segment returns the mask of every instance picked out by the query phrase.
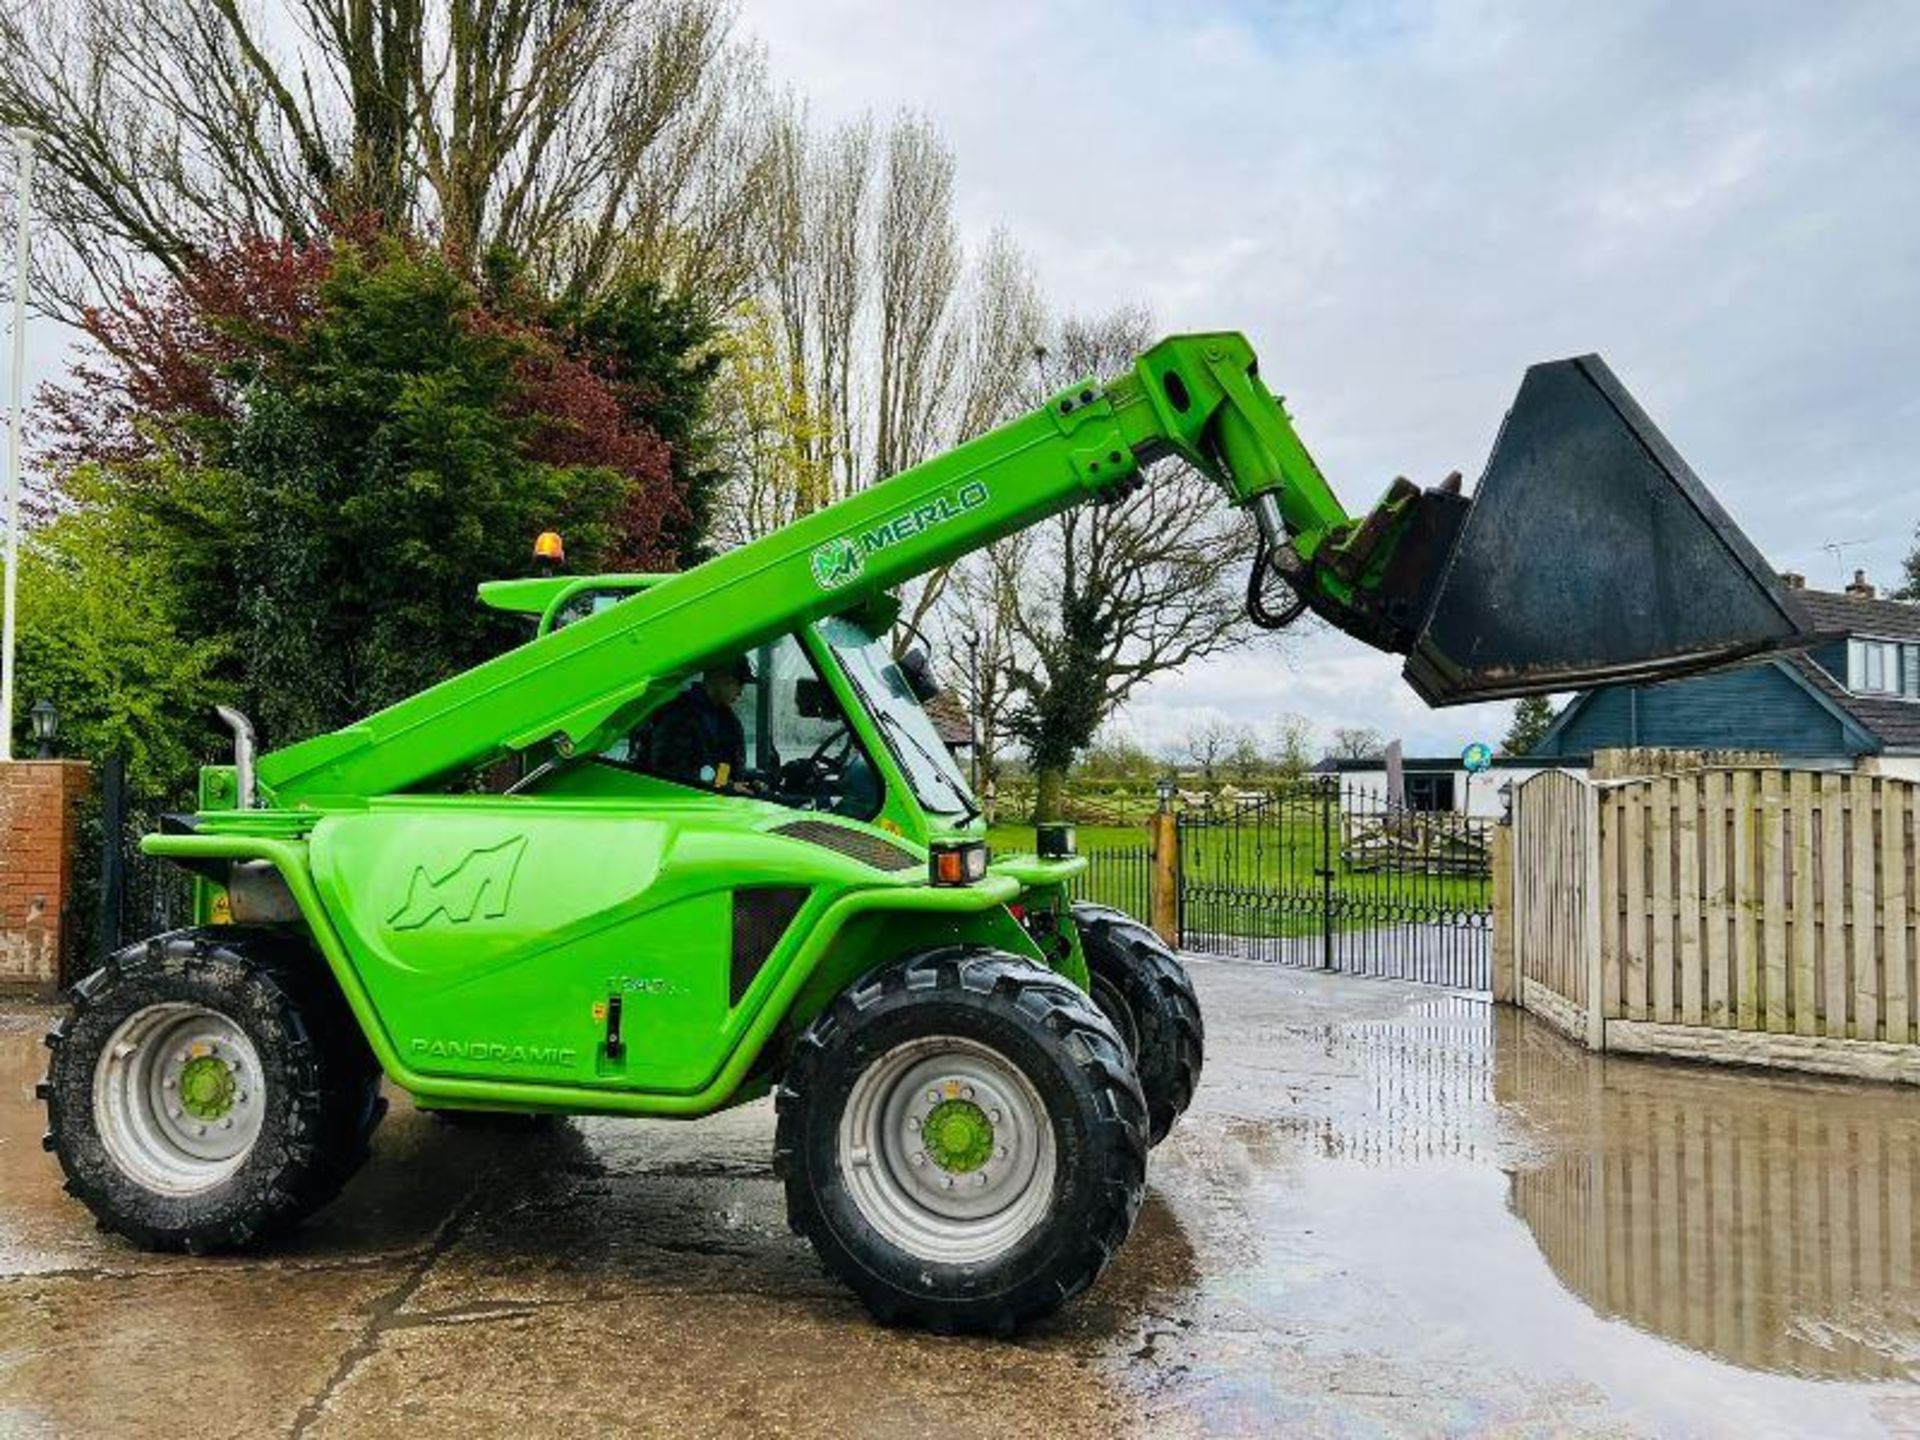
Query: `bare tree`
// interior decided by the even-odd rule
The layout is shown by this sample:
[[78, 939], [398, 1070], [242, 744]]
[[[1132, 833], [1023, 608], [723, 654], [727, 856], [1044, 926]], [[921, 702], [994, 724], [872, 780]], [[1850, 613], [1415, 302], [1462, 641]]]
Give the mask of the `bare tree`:
[[[978, 741], [978, 768], [982, 783], [996, 783], [1001, 775], [1003, 750], [1011, 736], [1010, 722], [1018, 696], [1011, 679], [1018, 641], [1018, 591], [1002, 582], [999, 569], [979, 565], [954, 568], [947, 603], [940, 608], [940, 630], [949, 653], [965, 661], [954, 686], [973, 717]], [[995, 552], [1010, 568], [1018, 568], [1021, 554], [1033, 545], [1032, 532], [1022, 532], [1002, 542]]]
[[975, 258], [961, 295], [963, 323], [948, 349], [956, 377], [951, 426], [959, 439], [975, 437], [1019, 412], [1031, 394], [1035, 348], [1044, 338], [1047, 320], [1028, 261], [1009, 232], [997, 230], [988, 235]]
[[877, 335], [875, 436], [871, 474], [876, 478], [893, 475], [936, 452], [950, 428], [942, 411], [952, 377], [946, 363], [956, 339], [953, 322], [962, 258], [952, 213], [953, 155], [926, 122], [909, 119], [897, 123], [889, 133], [876, 240]]
[[759, 60], [729, 43], [726, 0], [287, 0], [270, 7], [240, 0], [25, 0], [0, 11], [0, 122], [37, 131], [46, 165], [38, 202], [59, 245], [44, 248], [43, 291], [53, 312], [70, 318], [88, 302], [120, 293], [136, 270], [152, 263], [177, 274], [218, 238], [249, 230], [307, 239], [336, 222], [369, 216], [387, 228], [425, 235], [477, 261], [495, 247], [532, 259], [556, 289], [588, 294], [634, 263], [734, 292], [744, 280], [742, 230], [754, 207], [748, 195], [765, 168]]
[[1243, 785], [1252, 785], [1260, 781], [1266, 768], [1266, 761], [1253, 729], [1245, 724], [1236, 724], [1233, 728], [1233, 737], [1225, 762], [1235, 779]]
[[1312, 724], [1303, 716], [1289, 712], [1278, 717], [1270, 726], [1267, 761], [1283, 779], [1297, 779], [1310, 768], [1314, 760]]
[[[1197, 725], [1187, 732], [1182, 746], [1186, 757], [1199, 767], [1204, 782], [1212, 785], [1222, 765], [1244, 770], [1250, 756], [1254, 765], [1258, 764], [1258, 752], [1249, 728], [1223, 719], [1212, 718]], [[1243, 773], [1241, 779], [1251, 778]]]
[[1386, 741], [1380, 732], [1369, 727], [1339, 727], [1334, 730], [1327, 753], [1330, 758], [1352, 760], [1380, 759], [1385, 749]]
[[[1027, 263], [1007, 236], [994, 232], [970, 258], [960, 244], [953, 212], [954, 157], [928, 121], [905, 114], [881, 129], [867, 118], [821, 134], [790, 104], [771, 121], [755, 290], [730, 353], [726, 384], [741, 433], [727, 444], [737, 463], [733, 492], [721, 520], [724, 538], [733, 543], [756, 537], [922, 461], [1008, 417], [1024, 390], [1022, 375], [1042, 321]], [[950, 576], [944, 568], [908, 589], [902, 633], [925, 625]]]
[[[805, 114], [790, 105], [772, 120], [767, 201], [755, 249], [756, 288], [749, 309], [766, 314], [774, 343], [763, 378], [741, 382], [771, 384], [792, 392], [785, 411], [804, 420], [794, 435], [802, 465], [785, 498], [784, 512], [736, 517], [740, 538], [749, 538], [838, 499], [864, 483], [859, 463], [866, 378], [860, 367], [861, 326], [869, 295], [869, 214], [874, 183], [874, 126], [865, 119], [818, 137], [810, 130]], [[759, 477], [770, 497], [779, 493], [780, 476]]]

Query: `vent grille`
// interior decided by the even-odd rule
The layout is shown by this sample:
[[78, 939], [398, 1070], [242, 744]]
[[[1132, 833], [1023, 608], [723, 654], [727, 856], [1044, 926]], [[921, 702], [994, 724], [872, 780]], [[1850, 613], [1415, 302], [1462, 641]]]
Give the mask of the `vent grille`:
[[805, 887], [756, 887], [733, 892], [730, 1004], [737, 1005], [764, 963], [788, 928], [810, 893]]
[[778, 826], [774, 833], [821, 846], [883, 871], [899, 871], [919, 867], [923, 862], [913, 851], [876, 836], [821, 821], [801, 820]]

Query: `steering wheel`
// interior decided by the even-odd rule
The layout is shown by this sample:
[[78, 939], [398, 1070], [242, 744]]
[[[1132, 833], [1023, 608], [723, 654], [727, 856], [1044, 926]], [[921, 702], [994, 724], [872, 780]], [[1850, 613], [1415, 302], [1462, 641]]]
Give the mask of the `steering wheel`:
[[[811, 766], [821, 769], [835, 769], [842, 768], [852, 744], [852, 734], [849, 726], [843, 723], [820, 743], [809, 756], [807, 762]], [[826, 753], [837, 744], [840, 748], [840, 753], [829, 766], [825, 762]]]
[[[828, 785], [844, 774], [847, 761], [853, 747], [853, 735], [849, 726], [843, 724], [832, 732], [807, 756], [780, 766], [778, 774], [780, 790], [804, 796], [810, 800], [824, 799]], [[840, 752], [830, 758], [829, 754], [837, 745]]]

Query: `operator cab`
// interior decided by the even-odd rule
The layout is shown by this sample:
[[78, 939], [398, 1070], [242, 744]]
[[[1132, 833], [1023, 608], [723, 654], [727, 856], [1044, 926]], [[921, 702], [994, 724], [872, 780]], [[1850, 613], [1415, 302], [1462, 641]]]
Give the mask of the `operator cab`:
[[720, 659], [693, 676], [601, 760], [689, 787], [760, 798], [799, 809], [827, 812], [862, 820], [875, 819], [882, 807], [883, 789], [880, 777], [839, 702], [797, 636], [786, 636], [747, 655]]
[[[698, 790], [757, 798], [777, 804], [865, 821], [879, 820], [886, 809], [889, 771], [923, 814], [940, 828], [963, 827], [981, 814], [958, 764], [921, 705], [938, 693], [923, 650], [896, 657], [885, 635], [892, 612], [835, 615], [741, 654], [716, 656], [654, 706], [624, 738], [592, 758], [600, 764]], [[492, 607], [526, 615], [542, 635], [594, 616], [669, 578], [663, 575], [617, 574], [572, 577], [550, 574], [482, 585], [481, 598]], [[876, 751], [892, 763], [875, 765]]]
[[[868, 821], [879, 819], [886, 800], [886, 783], [872, 753], [881, 745], [922, 811], [948, 825], [963, 825], [980, 813], [962, 771], [921, 705], [936, 692], [923, 651], [896, 658], [887, 640], [854, 618], [836, 615], [743, 654], [717, 657], [656, 706], [626, 737], [594, 758], [600, 763], [692, 788], [761, 799], [790, 807]], [[645, 586], [601, 576], [548, 608], [542, 630], [557, 630], [621, 602]], [[852, 723], [842, 694], [865, 714], [867, 725]]]

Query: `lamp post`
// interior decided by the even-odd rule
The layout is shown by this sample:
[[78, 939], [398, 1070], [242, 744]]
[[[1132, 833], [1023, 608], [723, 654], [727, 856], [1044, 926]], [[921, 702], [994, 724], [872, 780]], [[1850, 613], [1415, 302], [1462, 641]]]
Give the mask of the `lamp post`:
[[1159, 812], [1169, 813], [1175, 792], [1175, 782], [1171, 775], [1164, 775], [1156, 780], [1155, 787]]
[[54, 743], [58, 728], [58, 711], [51, 701], [43, 697], [34, 704], [28, 712], [31, 726], [31, 732], [37, 747], [37, 758], [43, 761], [54, 757]]
[[980, 783], [980, 750], [983, 737], [979, 720], [980, 699], [978, 657], [980, 638], [977, 631], [969, 631], [963, 639], [968, 653], [969, 693], [968, 715], [970, 735], [969, 760], [969, 786], [978, 796]]

